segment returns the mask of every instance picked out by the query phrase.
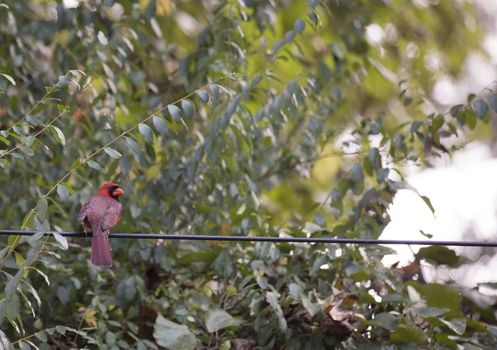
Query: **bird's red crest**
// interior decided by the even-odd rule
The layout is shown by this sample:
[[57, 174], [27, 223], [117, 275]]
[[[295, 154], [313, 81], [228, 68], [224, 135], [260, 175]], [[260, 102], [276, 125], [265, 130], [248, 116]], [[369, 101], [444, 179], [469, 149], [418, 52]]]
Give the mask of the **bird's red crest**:
[[106, 183], [102, 184], [99, 190], [100, 194], [105, 195], [103, 196], [114, 197], [112, 198], [118, 197], [124, 194], [124, 193], [120, 187], [120, 185], [113, 183]]

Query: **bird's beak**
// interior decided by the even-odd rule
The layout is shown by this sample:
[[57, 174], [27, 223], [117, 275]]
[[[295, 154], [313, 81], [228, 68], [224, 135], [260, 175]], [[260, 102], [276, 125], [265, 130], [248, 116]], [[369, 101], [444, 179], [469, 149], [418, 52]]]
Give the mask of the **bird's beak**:
[[115, 189], [112, 193], [114, 195], [112, 196], [118, 197], [122, 196], [124, 193], [124, 191], [120, 188]]

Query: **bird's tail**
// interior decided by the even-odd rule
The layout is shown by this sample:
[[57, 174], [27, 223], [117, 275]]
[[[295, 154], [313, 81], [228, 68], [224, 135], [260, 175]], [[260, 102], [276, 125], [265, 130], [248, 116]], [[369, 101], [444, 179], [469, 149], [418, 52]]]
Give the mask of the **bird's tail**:
[[91, 260], [93, 264], [97, 266], [110, 267], [112, 266], [112, 259], [110, 246], [109, 241], [109, 231], [94, 230], [92, 238], [92, 247]]

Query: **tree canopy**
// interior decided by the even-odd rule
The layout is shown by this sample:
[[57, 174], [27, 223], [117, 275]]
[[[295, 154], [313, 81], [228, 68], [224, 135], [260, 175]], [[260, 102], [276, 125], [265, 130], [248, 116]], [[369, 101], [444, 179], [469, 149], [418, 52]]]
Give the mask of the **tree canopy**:
[[[497, 108], [493, 82], [455, 106], [440, 106], [430, 98], [431, 88], [442, 74], [458, 75], [467, 55], [480, 47], [481, 31], [471, 2], [346, 0], [257, 1], [86, 0], [82, 1], [2, 0], [0, 7], [0, 229], [35, 229], [33, 237], [10, 236], [0, 241], [0, 348], [205, 349], [494, 349], [497, 343], [493, 301], [476, 290], [424, 280], [419, 262], [454, 267], [464, 261], [447, 247], [421, 248], [414, 263], [405, 268], [384, 266], [380, 260], [392, 250], [382, 246], [213, 242], [112, 239], [114, 266], [109, 270], [91, 266], [88, 239], [70, 239], [46, 232], [80, 230], [75, 220], [80, 207], [106, 181], [118, 182], [124, 190], [122, 219], [114, 230], [121, 232], [313, 237], [377, 238], [389, 221], [387, 209], [398, 189], [411, 188], [405, 180], [404, 165], [430, 166], [434, 159], [456, 152], [468, 138], [484, 134], [491, 115]], [[428, 196], [419, 194], [432, 211]]]

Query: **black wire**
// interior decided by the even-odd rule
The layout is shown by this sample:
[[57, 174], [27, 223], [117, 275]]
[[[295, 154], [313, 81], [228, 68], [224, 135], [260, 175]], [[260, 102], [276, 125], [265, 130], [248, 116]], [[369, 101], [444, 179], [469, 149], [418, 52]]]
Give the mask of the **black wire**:
[[[451, 241], [429, 240], [401, 240], [379, 239], [318, 238], [294, 237], [245, 236], [198, 235], [180, 234], [156, 234], [152, 233], [148, 234], [140, 233], [111, 233], [109, 238], [138, 239], [153, 239], [176, 240], [195, 240], [218, 241], [253, 242], [297, 243], [318, 243], [341, 244], [378, 245], [380, 244], [397, 245], [414, 245], [437, 246], [457, 246], [480, 247], [497, 247], [497, 242], [479, 241]], [[0, 236], [18, 235], [27, 236], [31, 236], [37, 233], [37, 231], [0, 230]], [[65, 237], [91, 237], [91, 233], [86, 234], [82, 232], [57, 232]], [[53, 235], [53, 231], [45, 233], [48, 235]]]

